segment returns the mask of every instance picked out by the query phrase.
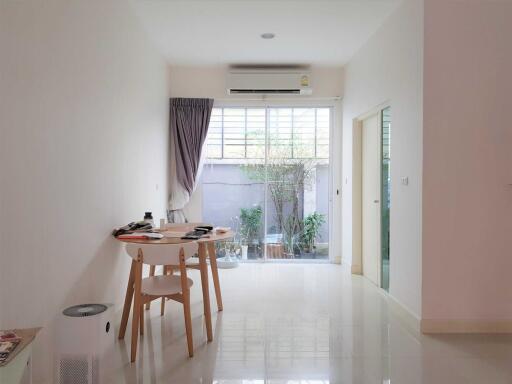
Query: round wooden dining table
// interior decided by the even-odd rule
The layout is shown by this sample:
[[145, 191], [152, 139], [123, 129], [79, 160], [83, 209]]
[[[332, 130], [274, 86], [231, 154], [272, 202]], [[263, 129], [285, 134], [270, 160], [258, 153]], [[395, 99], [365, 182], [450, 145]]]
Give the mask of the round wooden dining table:
[[[167, 245], [170, 244], [180, 244], [190, 242], [198, 242], [198, 264], [187, 264], [187, 268], [197, 269], [200, 271], [205, 319], [207, 334], [207, 340], [212, 342], [213, 338], [208, 278], [207, 257], [210, 261], [210, 265], [214, 286], [217, 305], [219, 311], [223, 310], [222, 298], [218, 270], [215, 247], [215, 242], [228, 240], [233, 238], [235, 234], [230, 230], [221, 234], [214, 231], [197, 240], [191, 240], [183, 239], [178, 235], [192, 230], [201, 223], [189, 223], [185, 224], [167, 224], [165, 228], [156, 230], [165, 236], [160, 239], [116, 239], [122, 242], [127, 243]], [[130, 312], [134, 291], [134, 273], [136, 261], [132, 260], [123, 309], [121, 324], [119, 332], [119, 339], [123, 339], [126, 331], [127, 323]], [[155, 266], [150, 266], [150, 276], [155, 274]], [[149, 309], [149, 305], [146, 305], [146, 309]]]

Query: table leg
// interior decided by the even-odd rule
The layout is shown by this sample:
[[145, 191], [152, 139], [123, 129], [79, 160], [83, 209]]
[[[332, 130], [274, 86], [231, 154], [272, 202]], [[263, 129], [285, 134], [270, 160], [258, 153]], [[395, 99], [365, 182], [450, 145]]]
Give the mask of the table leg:
[[129, 278], [126, 291], [125, 300], [123, 308], [122, 318], [118, 338], [123, 339], [125, 335], [127, 324], [132, 302], [134, 289], [134, 272], [136, 260], [132, 260], [130, 271]]
[[[141, 303], [141, 290], [142, 268], [142, 261], [137, 261], [135, 266], [134, 277], [134, 300], [132, 322], [131, 349], [131, 362], [134, 362], [136, 358], [138, 340], [138, 336], [140, 331], [140, 318], [143, 307]], [[141, 250], [139, 250], [139, 260], [141, 260]]]
[[223, 307], [222, 298], [219, 279], [218, 268], [216, 259], [215, 244], [214, 242], [208, 242], [208, 251], [210, 263], [211, 270], [214, 284], [216, 299], [217, 303], [218, 311], [222, 311]]
[[208, 272], [206, 260], [206, 243], [199, 243], [199, 259], [201, 279], [203, 298], [204, 311], [206, 326], [207, 334], [207, 338], [208, 342], [213, 340], [212, 330], [211, 313], [209, 293], [208, 278]]

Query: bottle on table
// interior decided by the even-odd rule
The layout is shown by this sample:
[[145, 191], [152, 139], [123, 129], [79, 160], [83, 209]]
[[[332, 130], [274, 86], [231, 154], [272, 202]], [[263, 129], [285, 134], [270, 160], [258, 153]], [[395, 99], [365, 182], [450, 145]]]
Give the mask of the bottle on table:
[[153, 228], [155, 227], [153, 218], [152, 213], [153, 212], [145, 212], [144, 218], [143, 221], [150, 224]]

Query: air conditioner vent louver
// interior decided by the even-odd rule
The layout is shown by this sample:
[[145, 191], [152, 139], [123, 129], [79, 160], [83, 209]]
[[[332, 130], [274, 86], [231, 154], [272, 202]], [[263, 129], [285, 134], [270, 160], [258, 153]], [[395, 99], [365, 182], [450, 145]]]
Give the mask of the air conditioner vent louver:
[[230, 89], [230, 93], [233, 94], [301, 94], [301, 90], [299, 89]]

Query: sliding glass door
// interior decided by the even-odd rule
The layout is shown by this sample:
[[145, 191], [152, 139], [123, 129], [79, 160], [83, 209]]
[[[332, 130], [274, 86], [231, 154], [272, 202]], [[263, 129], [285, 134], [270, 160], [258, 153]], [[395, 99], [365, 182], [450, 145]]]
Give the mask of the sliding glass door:
[[329, 165], [329, 138], [331, 122], [331, 109], [314, 107], [238, 107], [234, 108], [214, 108], [206, 144], [206, 160], [202, 176], [203, 220], [218, 225], [229, 226], [237, 229], [237, 238], [223, 250], [244, 260], [279, 260], [328, 259]]
[[391, 152], [391, 108], [387, 107], [381, 111], [381, 172], [381, 260], [381, 287], [389, 292], [390, 258], [390, 221], [391, 199], [391, 176], [390, 172]]

